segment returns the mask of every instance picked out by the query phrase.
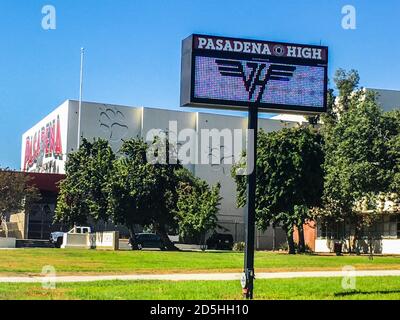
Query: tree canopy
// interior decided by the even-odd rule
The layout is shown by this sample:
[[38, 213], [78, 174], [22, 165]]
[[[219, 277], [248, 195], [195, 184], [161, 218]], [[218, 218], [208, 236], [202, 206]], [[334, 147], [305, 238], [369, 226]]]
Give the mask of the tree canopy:
[[336, 122], [323, 126], [322, 132], [324, 137], [326, 158], [324, 166], [325, 176], [323, 206], [318, 216], [330, 221], [348, 221], [355, 229], [353, 249], [363, 226], [369, 226], [379, 217], [376, 206], [378, 197], [383, 193], [394, 192], [398, 193], [398, 186], [397, 182], [399, 169], [398, 137], [400, 128], [398, 118], [398, 112], [384, 113], [378, 104], [374, 93], [360, 90], [349, 94], [346, 98], [340, 97], [337, 101], [347, 101], [347, 110], [339, 114]]
[[85, 224], [90, 218], [96, 221], [108, 221], [109, 217], [107, 211], [108, 202], [107, 195], [108, 182], [113, 173], [113, 163], [115, 156], [111, 148], [106, 140], [100, 139], [96, 140], [92, 143], [83, 138], [83, 140], [79, 150], [69, 155], [65, 165], [66, 177], [60, 184], [60, 191], [55, 212], [55, 217], [57, 221], [61, 221], [71, 226], [75, 224]]
[[35, 186], [30, 183], [31, 179], [26, 173], [15, 172], [8, 169], [0, 169], [0, 226], [2, 221], [6, 216], [8, 214], [15, 213], [25, 209], [29, 204], [40, 199], [40, 194], [38, 190]]
[[[293, 230], [296, 225], [301, 228], [308, 216], [308, 208], [319, 205], [322, 196], [323, 178], [322, 164], [324, 159], [322, 147], [322, 140], [320, 135], [312, 129], [307, 127], [300, 127], [296, 128], [286, 128], [279, 131], [267, 133], [260, 130], [257, 149], [257, 163], [256, 216], [258, 227], [264, 230], [271, 225], [281, 225], [287, 233], [289, 245], [291, 245], [291, 253], [293, 253]], [[232, 171], [234, 179], [236, 180], [238, 193], [237, 200], [239, 206], [243, 207], [246, 202], [246, 177], [234, 175], [238, 167], [234, 167]]]
[[[169, 147], [168, 140], [155, 139], [153, 143], [148, 144], [142, 139], [138, 138], [124, 141], [118, 156], [114, 154], [107, 141], [99, 139], [92, 143], [84, 140], [79, 150], [69, 156], [66, 166], [66, 179], [62, 182], [56, 209], [56, 219], [71, 224], [87, 222], [88, 218], [98, 221], [111, 221], [115, 224], [125, 225], [130, 231], [132, 241], [136, 224], [151, 229], [159, 234], [168, 249], [176, 249], [168, 237], [168, 233], [171, 229], [175, 229], [179, 226], [181, 234], [190, 235], [195, 238], [206, 229], [214, 227], [220, 199], [218, 186], [210, 189], [205, 182], [195, 177], [178, 163], [174, 164], [168, 164]], [[167, 163], [154, 161], [155, 158], [164, 159]]]
[[334, 97], [332, 89], [330, 100], [334, 102], [330, 112], [322, 117], [321, 132], [325, 141], [324, 146], [325, 157], [324, 168], [325, 176], [323, 200], [323, 204], [316, 212], [316, 217], [321, 218], [323, 223], [345, 221], [354, 231], [354, 241], [350, 246], [354, 249], [364, 227], [369, 227], [376, 219], [380, 217], [378, 208], [379, 198], [388, 193], [393, 193], [399, 195], [398, 180], [399, 164], [399, 137], [400, 125], [399, 111], [384, 112], [378, 103], [376, 93], [358, 88], [359, 76], [357, 71], [352, 70], [349, 72], [339, 69], [334, 78], [337, 90], [338, 96]]
[[181, 177], [178, 190], [178, 200], [175, 212], [176, 218], [179, 228], [179, 234], [182, 239], [189, 239], [195, 243], [204, 243], [206, 234], [214, 231], [217, 227], [218, 220], [217, 215], [222, 197], [219, 196], [220, 190], [220, 184], [211, 187], [204, 181], [196, 177], [187, 170], [183, 169], [179, 174]]

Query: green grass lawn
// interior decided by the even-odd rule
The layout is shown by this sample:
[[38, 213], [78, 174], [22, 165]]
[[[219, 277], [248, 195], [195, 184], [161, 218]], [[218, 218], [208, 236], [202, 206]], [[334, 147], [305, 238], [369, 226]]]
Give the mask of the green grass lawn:
[[[124, 274], [147, 273], [224, 272], [241, 272], [243, 267], [243, 253], [233, 252], [172, 252], [150, 251], [104, 251], [82, 250], [44, 249], [19, 249], [15, 250], [0, 250], [0, 276], [15, 275], [19, 276], [26, 275], [40, 275], [43, 266], [50, 265], [55, 267], [58, 275], [78, 274]], [[255, 258], [256, 272], [267, 271], [272, 272], [281, 271], [339, 270], [346, 265], [350, 265], [358, 269], [400, 269], [400, 257], [388, 256], [378, 256], [371, 260], [366, 256], [346, 256], [338, 257], [334, 256], [300, 255], [290, 256], [284, 253], [257, 252]]]
[[[183, 282], [159, 281], [102, 281], [104, 282], [80, 283], [70, 283], [58, 284], [56, 290], [43, 289], [40, 284], [0, 284], [0, 300], [15, 300], [50, 299], [97, 300], [152, 300], [156, 299], [171, 300], [203, 300], [207, 299], [216, 300], [232, 300], [241, 299], [241, 289], [239, 281], [207, 281], [197, 282], [193, 281]], [[341, 278], [312, 278], [288, 279], [255, 280], [255, 299], [274, 300], [282, 299], [319, 300], [329, 299], [336, 300], [363, 299], [391, 299], [400, 300], [400, 277], [361, 277], [356, 279], [356, 290], [344, 290], [341, 285]]]

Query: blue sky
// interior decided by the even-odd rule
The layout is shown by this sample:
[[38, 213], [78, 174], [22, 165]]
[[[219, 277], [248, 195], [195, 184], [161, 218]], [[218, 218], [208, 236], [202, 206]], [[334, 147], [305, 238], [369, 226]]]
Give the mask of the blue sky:
[[[79, 91], [79, 53], [82, 46], [86, 47], [86, 58], [84, 99], [88, 100], [136, 106], [161, 107], [179, 109], [180, 53], [182, 39], [193, 33], [201, 33], [277, 41], [327, 45], [330, 49], [330, 77], [338, 67], [359, 69], [362, 86], [400, 90], [400, 18], [400, 0], [371, 1], [363, 0], [288, 0], [284, 1], [264, 0], [259, 1], [163, 0], [0, 0], [0, 34], [3, 46], [0, 55], [0, 166], [20, 169], [21, 135], [67, 98], [77, 99]], [[42, 7], [49, 4], [55, 6], [57, 15], [57, 29], [46, 31], [41, 28]], [[357, 30], [344, 30], [341, 25], [343, 5], [354, 5], [357, 15]]]

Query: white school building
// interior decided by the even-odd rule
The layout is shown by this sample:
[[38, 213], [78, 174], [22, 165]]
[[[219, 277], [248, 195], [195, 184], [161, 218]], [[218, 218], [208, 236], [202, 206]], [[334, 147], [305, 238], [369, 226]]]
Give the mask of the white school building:
[[[186, 128], [197, 134], [196, 154], [194, 163], [184, 165], [197, 176], [205, 180], [212, 185], [220, 182], [222, 199], [218, 222], [225, 228], [224, 232], [233, 234], [235, 241], [244, 241], [244, 208], [236, 208], [236, 185], [231, 176], [231, 165], [226, 159], [226, 152], [234, 156], [239, 150], [226, 150], [233, 147], [222, 138], [217, 150], [211, 143], [208, 149], [201, 144], [201, 129], [217, 129], [220, 133], [225, 129], [229, 129], [234, 140], [234, 130], [242, 129], [242, 147], [245, 147], [245, 137], [247, 125], [247, 115], [237, 116], [225, 115], [203, 112], [191, 112], [190, 109], [174, 110], [154, 108], [125, 106], [101, 103], [83, 102], [81, 116], [81, 132], [83, 137], [89, 140], [96, 138], [107, 139], [114, 151], [118, 151], [124, 140], [135, 137], [146, 137], [149, 132], [154, 129], [159, 129], [164, 132], [171, 132], [171, 121], [176, 127], [178, 146], [185, 144], [188, 137], [183, 134], [180, 138], [179, 133]], [[35, 125], [24, 133], [22, 137], [21, 166], [22, 171], [52, 174], [65, 174], [64, 167], [68, 154], [76, 150], [78, 141], [78, 102], [73, 100], [67, 100]], [[266, 232], [257, 232], [256, 243], [257, 249], [277, 249], [286, 241], [284, 232], [279, 228], [271, 229]], [[305, 120], [298, 116], [278, 115], [271, 118], [261, 118], [258, 126], [268, 132], [278, 130], [284, 127], [292, 127]], [[390, 245], [384, 247], [381, 253], [400, 253], [400, 219], [387, 221], [388, 225]], [[400, 106], [400, 91], [379, 90], [379, 101], [386, 112]], [[331, 251], [329, 235], [318, 227], [315, 230], [315, 242], [312, 247], [318, 251]], [[197, 163], [203, 158], [210, 158], [210, 163], [206, 164]], [[224, 164], [211, 163], [216, 155]], [[54, 203], [48, 203], [49, 210], [54, 211]], [[44, 218], [36, 217], [37, 221]], [[34, 219], [34, 212], [30, 218]]]

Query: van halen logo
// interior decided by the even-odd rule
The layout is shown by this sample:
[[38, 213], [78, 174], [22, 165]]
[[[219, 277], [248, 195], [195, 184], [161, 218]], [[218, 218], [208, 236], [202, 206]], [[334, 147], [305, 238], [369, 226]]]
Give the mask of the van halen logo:
[[260, 87], [255, 102], [259, 103], [263, 96], [267, 83], [272, 80], [279, 81], [290, 81], [294, 74], [296, 67], [292, 66], [273, 64], [267, 68], [267, 64], [263, 63], [247, 62], [245, 66], [251, 70], [248, 76], [246, 76], [244, 65], [241, 61], [217, 59], [216, 62], [219, 67], [219, 71], [222, 76], [238, 77], [242, 79], [247, 92], [249, 93], [249, 101], [252, 101], [257, 87]]
[[39, 167], [43, 165], [43, 160], [46, 158], [58, 159], [62, 160], [63, 156], [62, 147], [61, 132], [60, 119], [57, 115], [57, 119], [52, 121], [48, 123], [43, 127], [39, 130], [32, 136], [27, 137], [25, 143], [25, 148], [24, 171], [28, 170], [35, 164]]

